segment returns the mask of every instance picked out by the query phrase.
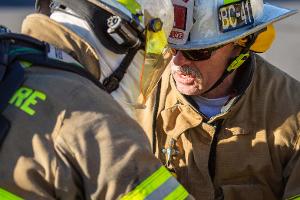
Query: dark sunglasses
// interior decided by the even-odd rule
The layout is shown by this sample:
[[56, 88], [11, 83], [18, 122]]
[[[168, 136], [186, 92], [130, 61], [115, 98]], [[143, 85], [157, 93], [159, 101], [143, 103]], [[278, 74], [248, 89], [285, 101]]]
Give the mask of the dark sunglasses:
[[182, 50], [172, 49], [173, 55], [175, 55], [180, 51], [185, 58], [189, 60], [196, 61], [200, 61], [209, 59], [211, 57], [212, 53], [218, 49], [223, 47], [225, 45], [221, 45], [221, 46], [204, 49], [196, 50]]

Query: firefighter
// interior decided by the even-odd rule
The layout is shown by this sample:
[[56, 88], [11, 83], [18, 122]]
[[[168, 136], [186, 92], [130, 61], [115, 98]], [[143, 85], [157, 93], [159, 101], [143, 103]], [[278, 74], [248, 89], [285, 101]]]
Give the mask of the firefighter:
[[[98, 61], [100, 67], [97, 67], [96, 73], [101, 73], [101, 76], [97, 75], [98, 80], [103, 84], [105, 88], [130, 116], [135, 119], [135, 109], [143, 106], [143, 102], [144, 98], [140, 97], [140, 91], [143, 91], [143, 96], [146, 96], [157, 82], [164, 68], [159, 66], [164, 66], [171, 60], [171, 54], [167, 50], [163, 55], [164, 59], [153, 58], [160, 54], [161, 49], [168, 43], [165, 37], [166, 32], [170, 32], [168, 29], [172, 28], [173, 22], [169, 20], [173, 18], [173, 12], [169, 12], [161, 11], [160, 4], [165, 8], [167, 3], [163, 1], [142, 1], [147, 8], [145, 15], [147, 21], [148, 16], [154, 15], [157, 18], [163, 18], [163, 30], [154, 35], [150, 32], [145, 36], [149, 41], [147, 46], [143, 47], [143, 44], [139, 44], [140, 30], [136, 32], [132, 32], [129, 27], [123, 26], [120, 28], [124, 21], [119, 21], [115, 18], [110, 18], [110, 14], [97, 12], [84, 3], [79, 3], [69, 0], [55, 0], [50, 3], [46, 0], [37, 0], [35, 9], [43, 14], [49, 15], [51, 19], [62, 24], [78, 34], [88, 43], [92, 46], [99, 57]], [[132, 0], [118, 0], [123, 4], [139, 18], [140, 5]], [[156, 20], [152, 20], [149, 24], [152, 29], [160, 29], [160, 22]], [[146, 47], [146, 52], [147, 62], [144, 61], [144, 50]], [[23, 33], [31, 33], [25, 27]], [[160, 43], [152, 42], [156, 40], [160, 40]], [[149, 66], [149, 62], [154, 63]], [[139, 29], [143, 27], [135, 27]], [[157, 61], [157, 64], [152, 62]], [[132, 14], [126, 13], [130, 16]]]
[[[108, 94], [108, 87], [100, 83], [102, 58], [96, 48], [71, 25], [41, 14], [33, 14], [26, 17], [22, 27], [23, 34], [12, 33], [2, 27], [0, 31], [0, 112], [0, 148], [0, 199], [161, 199], [182, 199], [191, 198], [186, 191], [167, 170], [152, 154], [142, 130]], [[147, 60], [150, 54], [152, 59], [164, 60], [163, 52], [166, 38], [172, 27], [168, 25], [168, 20], [172, 20], [172, 2], [152, 0], [150, 5], [149, 1], [72, 0], [53, 2], [53, 9], [68, 13], [69, 17], [78, 17], [86, 20], [93, 29], [96, 38], [105, 33], [107, 47], [111, 46], [122, 51], [123, 58], [121, 62], [127, 66], [137, 54], [144, 58], [147, 69], [157, 68], [154, 63]], [[140, 80], [154, 80], [154, 76], [143, 74]], [[151, 88], [143, 85], [141, 92]]]
[[171, 46], [174, 50], [174, 58], [164, 74], [157, 90], [152, 94], [147, 103], [148, 108], [139, 110], [139, 119], [151, 141], [156, 156], [172, 171], [177, 175], [178, 179], [196, 199], [298, 199], [300, 194], [300, 185], [298, 180], [300, 163], [299, 157], [300, 91], [300, 83], [269, 63], [257, 54], [268, 50], [275, 36], [275, 31], [272, 23], [296, 13], [295, 11], [268, 4], [264, 4], [262, 0], [223, 1], [215, 0], [208, 1], [202, 0], [189, 1], [173, 0], [175, 12], [175, 23], [169, 39]]

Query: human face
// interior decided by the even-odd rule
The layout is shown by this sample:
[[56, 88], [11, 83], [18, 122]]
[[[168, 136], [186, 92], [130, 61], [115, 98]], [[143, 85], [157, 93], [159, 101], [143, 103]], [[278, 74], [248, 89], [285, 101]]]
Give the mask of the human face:
[[[234, 53], [234, 48], [232, 42], [212, 52], [211, 57], [205, 60], [195, 61], [188, 59], [183, 55], [181, 51], [178, 50], [171, 63], [171, 68], [173, 77], [176, 83], [176, 86], [179, 92], [186, 95], [200, 95], [212, 87], [215, 82], [220, 78], [226, 68], [228, 63], [230, 59]], [[224, 81], [217, 89], [221, 90], [221, 91], [216, 90], [219, 94], [213, 94], [216, 96], [222, 95], [222, 89], [226, 89], [226, 85], [220, 86], [227, 83]], [[215, 93], [216, 91], [212, 91]]]

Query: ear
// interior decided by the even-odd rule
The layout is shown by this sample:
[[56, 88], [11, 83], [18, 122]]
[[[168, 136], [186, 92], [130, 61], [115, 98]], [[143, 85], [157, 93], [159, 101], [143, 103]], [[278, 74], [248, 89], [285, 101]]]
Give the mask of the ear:
[[237, 41], [232, 43], [233, 48], [231, 54], [231, 58], [234, 58], [240, 55], [242, 50], [242, 46], [238, 44], [240, 43]]
[[271, 46], [275, 38], [276, 34], [276, 32], [274, 26], [271, 24], [267, 26], [265, 31], [261, 32], [257, 37], [254, 43], [251, 47], [250, 50], [251, 50], [258, 53], [263, 53], [267, 51]]
[[[255, 52], [258, 53], [263, 53], [267, 51], [271, 46], [274, 40], [276, 35], [276, 31], [273, 25], [274, 24], [269, 24], [263, 31], [258, 34], [256, 39], [255, 40], [255, 41], [251, 46], [250, 50]], [[246, 37], [241, 39], [240, 38], [237, 42], [236, 40], [236, 44], [240, 46], [245, 47], [248, 40], [248, 38]]]

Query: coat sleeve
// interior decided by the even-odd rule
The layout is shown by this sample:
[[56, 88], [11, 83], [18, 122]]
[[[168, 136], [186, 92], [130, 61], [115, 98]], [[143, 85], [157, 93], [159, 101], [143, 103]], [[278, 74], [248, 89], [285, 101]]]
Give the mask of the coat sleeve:
[[286, 180], [286, 184], [283, 199], [290, 200], [296, 200], [300, 199], [300, 169], [300, 130], [298, 130], [295, 141], [296, 141], [294, 146], [293, 147], [292, 152], [292, 156], [288, 163], [285, 167], [284, 172], [284, 176]]
[[151, 153], [148, 142], [141, 128], [130, 118], [125, 113], [119, 105], [109, 96], [102, 92], [89, 87], [85, 89], [85, 96], [80, 95], [82, 90], [74, 90], [72, 99], [74, 100], [64, 114], [64, 121], [59, 131], [54, 137], [55, 148], [59, 158], [58, 161], [55, 176], [55, 184], [57, 198], [62, 199], [132, 199], [136, 200], [141, 199], [182, 199], [191, 198], [186, 191], [171, 175]]

